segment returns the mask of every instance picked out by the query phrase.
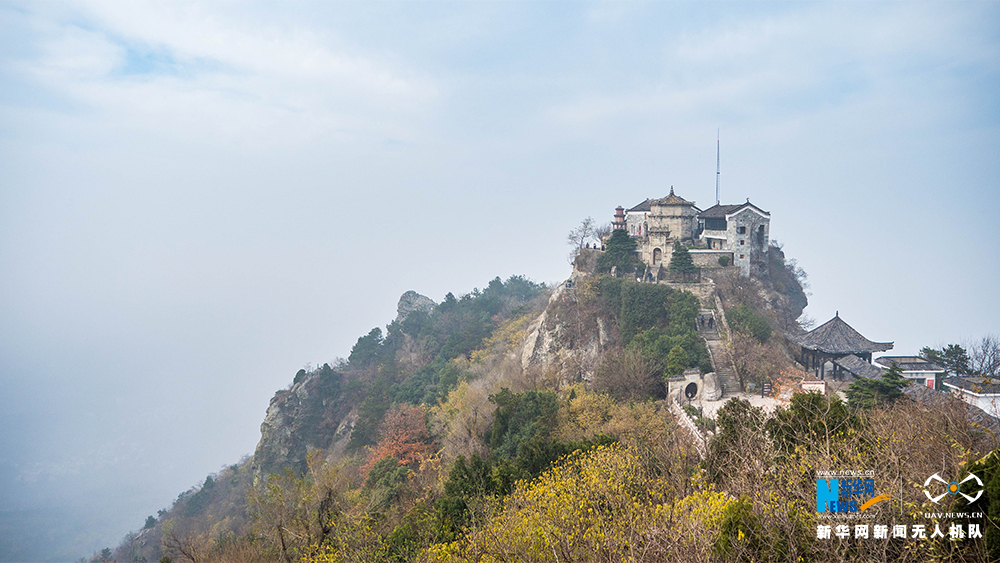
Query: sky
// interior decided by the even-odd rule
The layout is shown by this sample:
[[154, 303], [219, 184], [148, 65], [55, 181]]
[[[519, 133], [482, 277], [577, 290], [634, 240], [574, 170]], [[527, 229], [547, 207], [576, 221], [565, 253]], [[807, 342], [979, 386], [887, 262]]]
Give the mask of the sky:
[[357, 337], [392, 320], [399, 295], [411, 288], [438, 301], [517, 273], [552, 284], [568, 278], [566, 234], [588, 215], [608, 223], [615, 209], [674, 191], [704, 209], [714, 204], [717, 134], [721, 141], [722, 203], [750, 201], [771, 213], [771, 234], [810, 276], [808, 316], [822, 323], [836, 313], [873, 341], [894, 341], [899, 354], [1000, 333], [996, 212], [1000, 204], [1000, 8], [998, 2], [315, 2], [0, 2], [0, 561], [69, 561], [110, 545], [206, 476], [254, 451], [268, 400], [302, 368], [346, 357]]

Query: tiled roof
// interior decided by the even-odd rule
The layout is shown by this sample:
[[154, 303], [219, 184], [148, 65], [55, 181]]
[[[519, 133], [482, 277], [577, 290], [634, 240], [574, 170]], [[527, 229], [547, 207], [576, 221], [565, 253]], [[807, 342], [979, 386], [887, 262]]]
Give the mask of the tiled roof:
[[694, 206], [694, 202], [686, 200], [675, 195], [674, 191], [672, 186], [669, 195], [663, 198], [648, 201], [650, 205], [689, 205]]
[[697, 216], [702, 219], [709, 218], [724, 218], [729, 215], [731, 215], [746, 207], [749, 207], [769, 217], [770, 213], [763, 210], [752, 204], [748, 201], [742, 204], [732, 205], [724, 205], [718, 204], [705, 210]]
[[647, 198], [646, 200], [632, 208], [626, 212], [646, 212], [650, 211], [650, 199]]
[[840, 366], [854, 375], [858, 377], [880, 380], [884, 370], [870, 364], [866, 361], [853, 354], [849, 354], [834, 360], [834, 363]]
[[943, 380], [944, 384], [966, 390], [981, 395], [987, 394], [989, 395], [1000, 394], [1000, 381], [995, 378], [983, 377], [966, 377], [950, 377]]
[[724, 218], [729, 214], [743, 206], [737, 205], [716, 205], [704, 211], [697, 216], [700, 218]]
[[882, 356], [875, 359], [874, 361], [882, 366], [889, 367], [893, 361], [904, 371], [945, 372], [945, 369], [925, 359], [918, 356]]
[[794, 342], [805, 348], [840, 355], [864, 353], [890, 350], [893, 346], [893, 342], [874, 342], [867, 339], [840, 318], [838, 313], [834, 318], [804, 335], [792, 338]]

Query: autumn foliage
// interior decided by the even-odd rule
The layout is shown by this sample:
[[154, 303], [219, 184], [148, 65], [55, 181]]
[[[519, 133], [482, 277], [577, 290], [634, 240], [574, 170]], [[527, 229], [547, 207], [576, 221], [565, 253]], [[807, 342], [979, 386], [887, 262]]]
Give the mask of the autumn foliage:
[[366, 462], [362, 467], [362, 474], [366, 476], [377, 462], [385, 458], [395, 458], [399, 465], [411, 465], [419, 462], [427, 455], [431, 447], [431, 441], [427, 428], [424, 410], [419, 407], [408, 405], [397, 405], [389, 411], [379, 428], [378, 441], [375, 446], [369, 448]]

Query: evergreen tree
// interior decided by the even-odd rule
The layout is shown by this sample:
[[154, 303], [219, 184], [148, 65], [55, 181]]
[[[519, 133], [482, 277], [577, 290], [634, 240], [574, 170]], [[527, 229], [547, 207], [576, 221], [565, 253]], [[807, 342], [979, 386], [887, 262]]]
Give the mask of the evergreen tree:
[[614, 229], [605, 246], [605, 250], [597, 260], [597, 271], [602, 272], [610, 272], [614, 266], [618, 275], [634, 273], [640, 262], [636, 253], [636, 244], [626, 231], [619, 229]]
[[854, 381], [846, 392], [849, 404], [853, 407], [867, 409], [882, 405], [888, 405], [903, 396], [902, 389], [910, 382], [902, 377], [902, 370], [894, 361], [890, 368], [882, 374], [881, 380], [876, 379], [860, 378]]
[[669, 266], [669, 271], [682, 274], [686, 277], [691, 274], [695, 273], [698, 269], [686, 247], [676, 241]]
[[920, 352], [921, 356], [930, 361], [943, 367], [952, 375], [976, 375], [975, 371], [971, 367], [971, 361], [967, 352], [962, 346], [955, 344], [951, 344], [939, 350], [934, 348], [926, 347], [922, 348]]

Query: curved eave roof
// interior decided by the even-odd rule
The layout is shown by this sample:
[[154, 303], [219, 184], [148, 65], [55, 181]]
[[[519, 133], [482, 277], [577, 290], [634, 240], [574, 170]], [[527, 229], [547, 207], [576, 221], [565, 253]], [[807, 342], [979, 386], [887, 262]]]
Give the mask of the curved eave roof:
[[694, 202], [686, 200], [676, 195], [672, 192], [666, 197], [649, 201], [650, 205], [665, 206], [675, 205], [694, 206]]
[[887, 351], [893, 348], [893, 342], [874, 342], [867, 339], [845, 322], [837, 315], [833, 319], [800, 337], [795, 338], [794, 342], [805, 348], [822, 352], [841, 355]]

